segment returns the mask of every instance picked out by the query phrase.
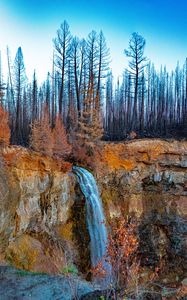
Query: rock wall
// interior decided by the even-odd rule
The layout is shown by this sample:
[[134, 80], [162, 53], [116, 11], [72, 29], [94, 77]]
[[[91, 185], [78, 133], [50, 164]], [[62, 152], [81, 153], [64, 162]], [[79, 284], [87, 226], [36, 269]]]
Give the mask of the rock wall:
[[[86, 228], [85, 215], [85, 200], [77, 184], [76, 179], [72, 172], [70, 163], [63, 164], [20, 147], [7, 147], [1, 152], [0, 169], [0, 261], [5, 260], [17, 267], [28, 270], [52, 273], [58, 273], [63, 271], [64, 266], [76, 264], [81, 272], [86, 273], [90, 269], [89, 236]], [[170, 273], [172, 279], [177, 276], [182, 277], [185, 271], [186, 247], [185, 233], [186, 229], [185, 223], [187, 212], [187, 141], [165, 141], [157, 139], [154, 140], [138, 140], [122, 143], [100, 143], [100, 156], [95, 159], [95, 167], [93, 171], [99, 186], [108, 223], [112, 220], [121, 217], [135, 217], [138, 221], [140, 241], [139, 254], [141, 258], [142, 267], [149, 267], [154, 268], [159, 265], [163, 264], [167, 265], [167, 280]]]
[[122, 217], [132, 217], [136, 219], [138, 223], [140, 243], [139, 250], [142, 266], [154, 268], [164, 266], [165, 275], [163, 271], [164, 280], [175, 281], [177, 277], [183, 276], [187, 270], [186, 262], [186, 250], [187, 242], [186, 238], [187, 228], [186, 224], [187, 210], [187, 141], [165, 141], [158, 139], [154, 140], [136, 140], [124, 143], [106, 143], [102, 145], [102, 154], [100, 163], [94, 171], [98, 181], [107, 217], [108, 223], [115, 219]]
[[17, 267], [29, 270], [46, 272], [51, 273], [56, 273], [60, 271], [64, 265], [75, 260], [76, 252], [76, 248], [73, 243], [72, 233], [71, 208], [75, 199], [75, 179], [71, 172], [71, 164], [67, 163], [61, 164], [51, 159], [44, 157], [20, 147], [7, 147], [2, 153], [0, 176], [0, 245], [1, 259], [5, 258], [10, 263]]
[[99, 183], [103, 201], [109, 216], [118, 216], [122, 214], [129, 214], [131, 211], [140, 217], [144, 213], [150, 210], [157, 209], [161, 211], [164, 210], [174, 209], [179, 216], [187, 217], [187, 141], [165, 141], [157, 139], [155, 140], [136, 140], [124, 143], [106, 143], [102, 145], [102, 153], [101, 160], [97, 167], [94, 171]]

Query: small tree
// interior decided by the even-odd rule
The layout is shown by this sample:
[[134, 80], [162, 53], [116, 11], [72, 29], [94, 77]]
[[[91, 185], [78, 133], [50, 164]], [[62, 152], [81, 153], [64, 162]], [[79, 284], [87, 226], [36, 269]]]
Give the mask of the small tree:
[[8, 122], [9, 122], [8, 119], [8, 113], [4, 110], [2, 106], [0, 104], [0, 147], [1, 145], [4, 146], [9, 145], [10, 141], [10, 130]]
[[[136, 233], [136, 223], [132, 222], [127, 222], [125, 219], [121, 218], [116, 223], [112, 225], [113, 228], [111, 233], [108, 238], [107, 253], [105, 258], [106, 262], [111, 265], [111, 277], [110, 281], [109, 290], [115, 297], [113, 298], [118, 299], [119, 294], [123, 294], [128, 284], [132, 279], [136, 278], [138, 279], [139, 264], [137, 261], [135, 253], [138, 247], [138, 239]], [[92, 273], [94, 277], [106, 277], [107, 273], [103, 267], [103, 263], [101, 260], [96, 267], [92, 269]], [[111, 298], [106, 297], [107, 300]], [[135, 282], [135, 286], [138, 284]]]
[[40, 152], [43, 154], [51, 156], [52, 154], [53, 142], [52, 131], [50, 125], [48, 108], [45, 105], [42, 112], [42, 116], [40, 120], [35, 120], [31, 127], [30, 145], [33, 150]]
[[[158, 277], [160, 270], [160, 266], [151, 271], [148, 275], [148, 277], [145, 282], [142, 276], [141, 271], [140, 261], [138, 257], [138, 249], [139, 239], [137, 235], [137, 223], [134, 218], [127, 220], [123, 218], [119, 218], [112, 226], [112, 233], [108, 236], [107, 254], [105, 258], [106, 262], [110, 263], [112, 271], [111, 274], [110, 284], [108, 287], [107, 293], [105, 296], [106, 299], [111, 299], [111, 294], [114, 299], [122, 299], [122, 297], [129, 297], [129, 299], [145, 299], [145, 294], [154, 294], [155, 281]], [[103, 267], [103, 263], [101, 260], [96, 267], [92, 269], [92, 273], [94, 277], [102, 278], [107, 276], [107, 272]], [[159, 293], [156, 289], [155, 293]]]
[[82, 116], [79, 122], [79, 128], [77, 136], [79, 140], [80, 141], [81, 141], [83, 145], [92, 148], [94, 148], [95, 144], [101, 139], [102, 135], [102, 127], [98, 114], [94, 108], [94, 110], [91, 118], [89, 112], [85, 111]]
[[113, 273], [113, 283], [117, 291], [121, 286], [125, 286], [129, 280], [128, 276], [130, 275], [130, 270], [132, 265], [135, 264], [135, 259], [134, 254], [137, 249], [138, 245], [138, 241], [136, 233], [136, 223], [129, 223], [125, 219], [119, 220], [118, 225], [113, 228], [113, 234], [109, 236], [108, 250], [108, 254], [109, 260], [111, 264]]
[[[84, 109], [78, 123], [78, 127], [75, 139], [76, 139], [75, 146], [75, 155], [79, 153], [80, 151], [82, 157], [84, 156], [83, 153], [85, 153], [85, 156], [91, 156], [95, 155], [97, 151], [97, 145], [103, 134], [103, 128], [101, 119], [100, 115], [100, 111], [93, 107], [91, 95], [92, 91], [88, 91], [88, 94], [85, 99], [84, 104]], [[93, 101], [96, 102], [96, 99]]]
[[71, 152], [71, 147], [68, 142], [67, 139], [67, 137], [65, 129], [60, 115], [58, 114], [56, 117], [55, 126], [53, 130], [53, 155], [56, 157], [64, 158], [68, 156]]

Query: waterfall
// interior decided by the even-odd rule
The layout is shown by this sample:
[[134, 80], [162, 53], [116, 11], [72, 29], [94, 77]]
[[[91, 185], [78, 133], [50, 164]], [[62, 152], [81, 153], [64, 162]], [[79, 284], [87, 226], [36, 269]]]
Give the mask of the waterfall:
[[111, 269], [109, 263], [106, 263], [104, 259], [103, 259], [106, 254], [107, 248], [108, 237], [107, 230], [105, 223], [105, 219], [101, 200], [99, 194], [98, 188], [95, 180], [92, 174], [85, 169], [80, 167], [75, 167], [74, 165], [73, 170], [77, 177], [81, 190], [85, 197], [86, 201], [86, 221], [90, 238], [90, 245], [91, 263], [93, 267], [97, 265], [101, 260], [104, 268], [109, 274]]

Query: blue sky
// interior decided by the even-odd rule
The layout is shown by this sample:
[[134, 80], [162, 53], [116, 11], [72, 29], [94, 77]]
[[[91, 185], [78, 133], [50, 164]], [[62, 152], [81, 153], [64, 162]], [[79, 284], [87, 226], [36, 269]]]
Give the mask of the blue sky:
[[127, 63], [127, 59], [123, 53], [124, 48], [128, 48], [128, 43], [131, 33], [135, 31], [139, 33], [145, 37], [147, 42], [146, 47], [146, 54], [155, 64], [157, 68], [162, 64], [166, 64], [169, 70], [174, 69], [178, 60], [182, 65], [187, 55], [187, 0], [125, 0], [93, 0], [81, 0], [77, 1], [73, 0], [54, 0], [50, 1], [44, 0], [0, 0], [0, 48], [2, 52], [4, 73], [6, 73], [6, 65], [5, 61], [6, 45], [10, 48], [12, 59], [14, 59], [17, 48], [21, 46], [23, 51], [26, 70], [30, 79], [35, 68], [40, 81], [45, 79], [47, 71], [51, 71], [52, 52], [53, 46], [52, 39], [56, 36], [56, 31], [65, 18], [69, 24], [72, 34], [81, 37], [86, 37], [93, 28], [97, 31], [102, 29], [106, 38], [111, 54], [112, 61], [111, 65], [115, 75], [121, 75]]

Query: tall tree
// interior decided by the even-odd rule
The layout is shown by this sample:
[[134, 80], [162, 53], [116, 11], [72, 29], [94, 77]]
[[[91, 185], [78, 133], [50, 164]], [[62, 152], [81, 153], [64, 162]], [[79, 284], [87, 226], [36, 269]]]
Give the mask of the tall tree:
[[22, 117], [21, 108], [22, 102], [23, 90], [26, 79], [25, 68], [23, 59], [23, 55], [21, 47], [19, 47], [17, 51], [14, 63], [14, 80], [15, 90], [16, 108], [15, 123], [15, 127], [14, 142], [18, 144], [20, 143], [21, 144], [23, 143], [22, 130], [22, 125], [23, 125], [22, 121]]
[[146, 42], [144, 38], [140, 35], [138, 33], [134, 32], [131, 38], [129, 43], [129, 47], [125, 52], [126, 56], [130, 58], [128, 71], [131, 75], [132, 80], [133, 78], [134, 84], [134, 102], [133, 113], [132, 126], [132, 130], [136, 129], [136, 125], [138, 118], [138, 90], [142, 73], [146, 65], [145, 63], [147, 59], [144, 55], [144, 50]]
[[60, 75], [61, 76], [60, 81], [60, 89], [58, 103], [58, 109], [60, 114], [62, 115], [62, 107], [64, 95], [64, 89], [65, 73], [68, 62], [69, 52], [69, 47], [71, 39], [71, 36], [68, 23], [65, 20], [61, 25], [59, 29], [57, 31], [57, 36], [54, 40], [55, 54], [56, 60], [55, 60], [57, 68], [59, 69]]
[[100, 31], [98, 38], [98, 75], [97, 79], [96, 96], [96, 110], [98, 110], [100, 109], [101, 95], [101, 87], [102, 79], [106, 77], [107, 72], [109, 69], [109, 58], [110, 56], [109, 49], [107, 46], [106, 41], [104, 35], [102, 31]]
[[4, 86], [2, 78], [2, 69], [1, 54], [1, 50], [0, 52], [0, 105], [4, 104], [3, 103], [4, 91]]
[[88, 105], [93, 108], [95, 107], [95, 103], [96, 97], [95, 98], [96, 92], [96, 80], [98, 73], [98, 47], [97, 45], [98, 39], [96, 31], [91, 31], [88, 36], [87, 41], [87, 48], [86, 46], [87, 52], [87, 59], [88, 65], [89, 71], [88, 69], [88, 74], [87, 97], [87, 107]]
[[[73, 76], [75, 84], [75, 85], [76, 103], [78, 115], [78, 118], [80, 118], [81, 112], [80, 93], [79, 84], [79, 76], [80, 72], [79, 68], [80, 58], [80, 43], [78, 38], [76, 37], [75, 36], [72, 40], [71, 47], [71, 56], [73, 68]], [[70, 104], [71, 106], [71, 103]]]
[[103, 126], [101, 118], [100, 111], [97, 110], [90, 105], [91, 101], [89, 98], [93, 94], [92, 91], [87, 93], [88, 94], [86, 98], [85, 97], [84, 109], [81, 117], [79, 123], [78, 133], [77, 135], [78, 139], [80, 142], [81, 146], [88, 146], [89, 149], [93, 150], [94, 146], [95, 146], [94, 143], [97, 143], [101, 138], [103, 134]]
[[38, 104], [38, 102], [37, 104], [38, 88], [36, 76], [36, 72], [34, 71], [33, 79], [32, 88], [32, 118], [31, 118], [33, 123], [37, 118]]

